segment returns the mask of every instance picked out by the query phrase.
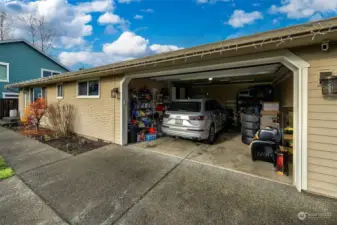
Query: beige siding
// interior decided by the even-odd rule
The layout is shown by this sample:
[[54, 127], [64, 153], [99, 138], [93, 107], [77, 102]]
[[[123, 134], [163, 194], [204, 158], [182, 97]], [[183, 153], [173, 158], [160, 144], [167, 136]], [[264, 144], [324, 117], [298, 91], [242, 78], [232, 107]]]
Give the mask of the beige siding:
[[319, 75], [321, 71], [332, 71], [334, 75], [337, 75], [337, 49], [334, 47], [327, 52], [321, 52], [319, 46], [315, 46], [305, 49], [294, 50], [294, 53], [298, 55], [310, 64], [308, 82], [308, 191], [322, 194], [330, 196], [337, 197], [337, 98], [324, 98], [319, 83]]
[[[120, 77], [106, 77], [100, 79], [100, 98], [76, 98], [77, 83], [75, 82], [64, 83], [64, 99], [60, 100], [62, 102], [71, 104], [75, 107], [74, 131], [78, 134], [101, 139], [115, 143], [120, 144], [120, 100], [111, 97], [111, 89], [120, 85]], [[47, 86], [47, 97], [48, 105], [57, 102], [56, 95], [56, 85]]]
[[19, 116], [22, 117], [24, 113], [24, 97], [23, 90], [21, 90], [19, 91], [18, 104]]

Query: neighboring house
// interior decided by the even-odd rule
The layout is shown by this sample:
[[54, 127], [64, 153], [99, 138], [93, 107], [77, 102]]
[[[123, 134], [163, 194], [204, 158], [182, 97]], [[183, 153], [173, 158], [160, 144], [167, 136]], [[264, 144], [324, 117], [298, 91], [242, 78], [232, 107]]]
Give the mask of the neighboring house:
[[[69, 71], [66, 67], [61, 64], [39, 50], [27, 42], [23, 40], [9, 40], [7, 41], [0, 41], [0, 98], [18, 98], [18, 89], [13, 89], [7, 90], [3, 87], [8, 84], [26, 80], [57, 75]], [[40, 89], [35, 89], [31, 97], [34, 98], [39, 97], [36, 95], [40, 95], [41, 91]]]
[[[210, 89], [217, 92], [216, 96], [236, 96], [236, 92], [228, 93], [232, 90], [237, 90], [236, 85], [242, 85], [246, 82], [258, 81], [262, 83], [264, 77], [272, 73], [277, 75], [279, 81], [288, 80], [289, 73], [292, 80], [288, 83], [283, 84], [281, 94], [291, 96], [289, 101], [284, 100], [281, 106], [293, 109], [294, 145], [294, 151], [293, 184], [297, 189], [337, 197], [337, 98], [323, 96], [320, 78], [327, 72], [331, 75], [337, 75], [337, 18], [330, 19], [301, 25], [196, 47], [113, 64], [81, 71], [66, 73], [58, 77], [32, 80], [8, 85], [9, 88], [20, 88], [20, 109], [24, 107], [24, 96], [30, 93], [32, 87], [45, 87], [47, 91], [47, 100], [50, 104], [61, 98], [63, 102], [73, 104], [75, 109], [74, 129], [76, 133], [106, 140], [125, 146], [128, 142], [129, 96], [129, 83], [136, 86], [141, 81], [129, 82], [137, 78], [142, 78], [142, 84], [148, 85], [152, 83], [162, 81], [181, 82], [185, 81], [185, 85], [192, 84], [193, 79], [202, 80], [192, 88], [202, 91], [202, 85], [214, 82], [215, 86]], [[329, 40], [329, 48], [320, 46]], [[247, 78], [243, 80], [237, 80], [239, 76]], [[216, 86], [227, 85], [217, 90]]]

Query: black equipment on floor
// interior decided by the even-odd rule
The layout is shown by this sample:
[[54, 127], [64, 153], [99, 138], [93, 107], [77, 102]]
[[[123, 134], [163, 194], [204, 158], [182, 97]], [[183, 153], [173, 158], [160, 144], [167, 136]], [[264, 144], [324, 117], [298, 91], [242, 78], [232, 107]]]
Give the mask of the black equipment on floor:
[[251, 151], [252, 159], [253, 161], [258, 160], [260, 160], [270, 162], [275, 164], [276, 154], [276, 153], [279, 149], [279, 147], [281, 139], [281, 134], [279, 129], [273, 128], [264, 128], [266, 129], [262, 129], [257, 132], [257, 140], [252, 141], [251, 146]]

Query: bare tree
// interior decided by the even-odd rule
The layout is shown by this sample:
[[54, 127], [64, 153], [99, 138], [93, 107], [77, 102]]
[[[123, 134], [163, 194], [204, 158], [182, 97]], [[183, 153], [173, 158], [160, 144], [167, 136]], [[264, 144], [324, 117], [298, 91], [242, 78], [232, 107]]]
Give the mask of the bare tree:
[[3, 41], [11, 38], [12, 26], [12, 24], [13, 20], [8, 16], [6, 12], [0, 12], [0, 41]]
[[20, 19], [27, 30], [30, 36], [32, 44], [43, 52], [47, 52], [51, 46], [54, 39], [57, 35], [56, 30], [51, 25], [47, 23], [44, 16], [38, 17], [31, 14], [20, 16], [19, 15], [19, 19]]
[[27, 14], [29, 15], [22, 15], [18, 16], [19, 20], [21, 20], [21, 21], [28, 32], [30, 36], [31, 40], [30, 40], [35, 47], [36, 45], [37, 28], [36, 18], [31, 14]]

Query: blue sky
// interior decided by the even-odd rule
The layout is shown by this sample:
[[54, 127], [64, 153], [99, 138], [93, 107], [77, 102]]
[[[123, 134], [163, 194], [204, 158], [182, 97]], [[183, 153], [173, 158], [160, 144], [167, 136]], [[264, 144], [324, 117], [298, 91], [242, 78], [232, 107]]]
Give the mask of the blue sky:
[[[173, 50], [190, 47], [222, 40], [280, 28], [310, 21], [336, 16], [337, 0], [255, 0], [251, 1], [245, 0], [96, 0], [92, 1], [72, 0], [67, 1], [61, 0], [16, 1], [6, 0], [0, 0], [0, 10], [4, 10], [14, 17], [20, 14], [33, 14], [39, 17], [46, 17], [51, 27], [58, 29], [59, 34], [53, 41], [53, 47], [49, 53], [74, 70], [82, 66], [86, 68]], [[12, 36], [29, 38], [23, 26], [16, 24]]]

